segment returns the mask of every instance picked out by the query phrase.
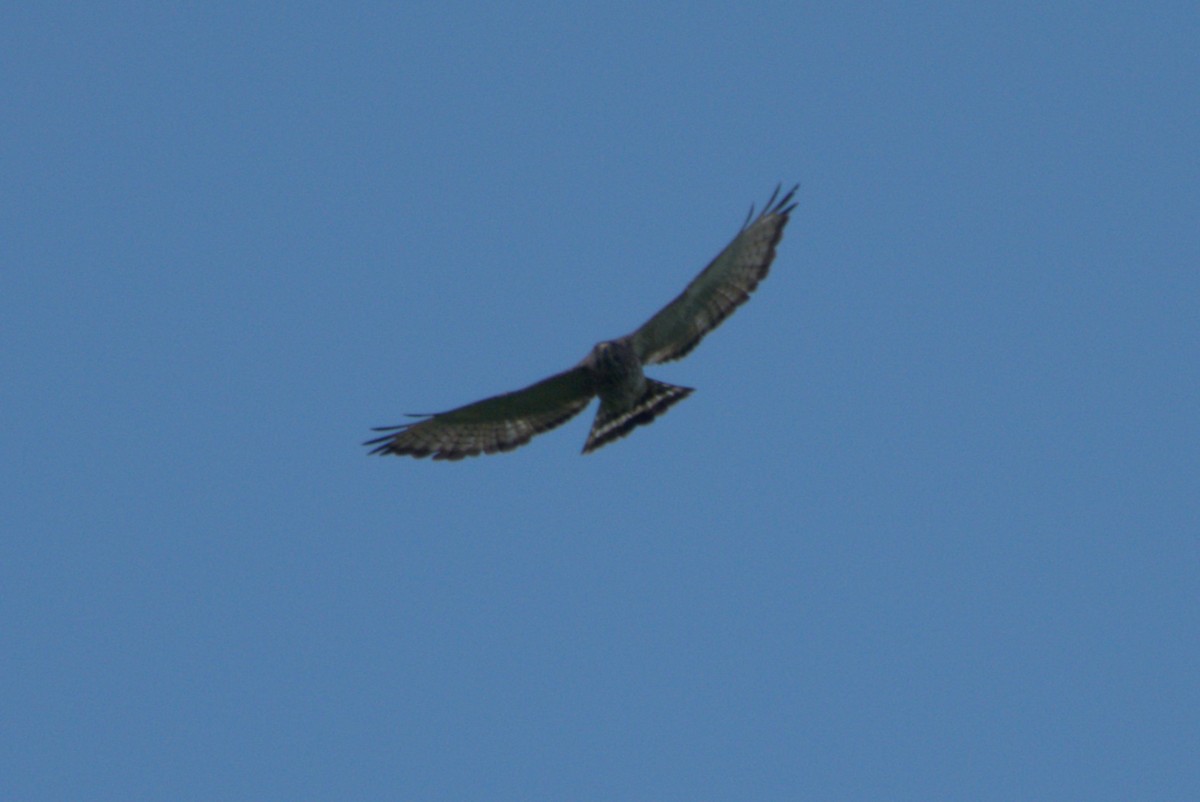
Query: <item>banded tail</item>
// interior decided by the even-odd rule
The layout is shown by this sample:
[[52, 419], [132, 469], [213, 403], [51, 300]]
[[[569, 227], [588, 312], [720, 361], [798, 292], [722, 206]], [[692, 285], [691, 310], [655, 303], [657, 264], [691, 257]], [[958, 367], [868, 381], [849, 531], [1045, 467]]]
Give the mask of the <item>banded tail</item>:
[[687, 397], [694, 389], [670, 384], [646, 378], [646, 389], [640, 398], [630, 407], [621, 407], [602, 398], [593, 426], [582, 453], [588, 453], [626, 435], [638, 426], [650, 423], [673, 405]]

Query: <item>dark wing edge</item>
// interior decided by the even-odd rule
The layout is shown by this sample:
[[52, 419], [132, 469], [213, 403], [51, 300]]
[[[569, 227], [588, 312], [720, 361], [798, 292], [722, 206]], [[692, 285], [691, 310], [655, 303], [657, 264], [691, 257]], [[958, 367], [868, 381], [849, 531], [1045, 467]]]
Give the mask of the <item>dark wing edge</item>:
[[721, 252], [685, 289], [680, 295], [629, 336], [635, 350], [644, 365], [680, 359], [692, 351], [705, 335], [714, 329], [745, 301], [767, 274], [790, 214], [796, 205], [793, 198], [800, 185], [795, 185], [780, 198], [780, 183], [756, 219], [753, 206], [738, 234]]
[[372, 429], [387, 434], [367, 441], [362, 445], [375, 447], [368, 454], [422, 457], [431, 456], [436, 460], [458, 460], [465, 457], [509, 451], [527, 443], [532, 437], [561, 425], [582, 411], [596, 394], [590, 374], [584, 367], [576, 367], [517, 391], [496, 396], [445, 412], [426, 416], [420, 422]]

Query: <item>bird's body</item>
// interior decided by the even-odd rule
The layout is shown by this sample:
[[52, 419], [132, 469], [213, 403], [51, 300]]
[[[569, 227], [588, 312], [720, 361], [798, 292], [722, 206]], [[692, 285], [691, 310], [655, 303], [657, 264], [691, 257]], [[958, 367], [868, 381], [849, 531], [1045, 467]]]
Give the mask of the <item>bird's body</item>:
[[680, 387], [649, 379], [644, 374], [640, 360], [628, 336], [617, 340], [597, 344], [582, 364], [592, 379], [595, 390], [600, 399], [600, 408], [583, 451], [587, 453], [624, 435], [638, 425], [649, 422], [692, 392], [691, 388]]
[[744, 302], [767, 273], [791, 210], [794, 188], [777, 201], [778, 189], [752, 224], [753, 210], [738, 236], [691, 282], [682, 294], [633, 333], [619, 339], [598, 343], [577, 366], [523, 389], [428, 417], [416, 423], [377, 429], [388, 433], [365, 444], [377, 446], [370, 452], [454, 460], [483, 453], [512, 450], [539, 433], [558, 426], [580, 412], [597, 395], [601, 404], [583, 453], [587, 453], [629, 433], [635, 427], [648, 423], [693, 391], [645, 377], [643, 366], [683, 358], [708, 333]]

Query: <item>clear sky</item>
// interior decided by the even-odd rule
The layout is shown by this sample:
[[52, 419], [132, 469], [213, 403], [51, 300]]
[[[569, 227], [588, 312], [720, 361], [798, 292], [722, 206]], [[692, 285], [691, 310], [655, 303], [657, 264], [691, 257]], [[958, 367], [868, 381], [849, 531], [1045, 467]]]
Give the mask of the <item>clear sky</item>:
[[[387, 800], [1200, 799], [1200, 11], [1194, 3], [723, 4], [719, 3], [305, 4], [19, 3], [1, 12], [0, 462], [0, 797], [13, 800]], [[686, 359], [648, 372], [697, 391], [651, 426], [583, 458], [592, 410], [514, 453], [451, 464], [366, 456], [368, 429], [517, 388], [577, 363], [597, 341], [629, 332], [679, 292], [780, 182], [802, 186], [773, 270], [754, 298]]]

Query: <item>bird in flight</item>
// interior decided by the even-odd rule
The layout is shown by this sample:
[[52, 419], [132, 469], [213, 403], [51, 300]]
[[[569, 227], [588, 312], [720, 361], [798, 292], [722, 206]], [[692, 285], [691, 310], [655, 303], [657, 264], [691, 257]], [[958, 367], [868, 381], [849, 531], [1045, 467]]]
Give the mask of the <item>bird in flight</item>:
[[373, 429], [387, 434], [363, 443], [374, 447], [370, 454], [390, 454], [448, 460], [512, 450], [528, 442], [533, 436], [559, 426], [581, 412], [598, 395], [601, 404], [582, 452], [586, 454], [623, 436], [640, 425], [648, 424], [693, 391], [645, 377], [642, 367], [682, 358], [739, 306], [767, 274], [794, 203], [795, 186], [781, 197], [777, 188], [757, 218], [752, 207], [739, 233], [681, 294], [634, 332], [618, 339], [598, 343], [578, 365], [525, 388], [433, 415], [409, 415], [421, 421]]

